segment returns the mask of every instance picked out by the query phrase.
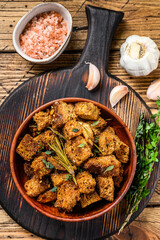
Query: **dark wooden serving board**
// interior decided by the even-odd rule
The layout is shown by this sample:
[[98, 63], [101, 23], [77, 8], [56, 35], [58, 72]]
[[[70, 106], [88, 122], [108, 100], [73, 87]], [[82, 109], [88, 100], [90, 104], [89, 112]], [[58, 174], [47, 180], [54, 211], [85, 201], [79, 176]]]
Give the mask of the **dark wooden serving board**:
[[[111, 108], [109, 101], [109, 93], [114, 86], [125, 83], [119, 79], [111, 75], [107, 72], [108, 66], [108, 60], [110, 43], [117, 26], [123, 17], [123, 13], [87, 6], [86, 9], [89, 27], [87, 40], [85, 48], [79, 61], [75, 67], [54, 72], [49, 72], [41, 74], [30, 79], [15, 90], [6, 100], [1, 107], [0, 112], [1, 140], [1, 145], [0, 154], [1, 158], [0, 165], [0, 201], [3, 207], [6, 211], [15, 221], [28, 230], [40, 236], [48, 239], [69, 240], [73, 239], [78, 240], [100, 239], [111, 235], [117, 232], [124, 220], [125, 216], [126, 205], [125, 200], [121, 201], [113, 210], [102, 216], [96, 219], [84, 222], [70, 223], [62, 222], [48, 218], [33, 209], [21, 196], [16, 188], [11, 176], [9, 164], [9, 159], [10, 147], [15, 133], [19, 126], [28, 115], [39, 106], [49, 101], [63, 97], [81, 97], [91, 99], [99, 102]], [[151, 113], [148, 107], [135, 91], [129, 87], [129, 94], [115, 107], [115, 111], [123, 120], [129, 128], [134, 137], [138, 123], [140, 114], [144, 112], [147, 119], [149, 119]], [[84, 61], [94, 63], [99, 69], [101, 73], [101, 82], [95, 91], [89, 92], [85, 87], [88, 75], [88, 66]], [[147, 204], [155, 189], [159, 173], [159, 163], [155, 163], [148, 185], [150, 192], [149, 196], [141, 203], [138, 210], [131, 219], [132, 222], [138, 216]]]

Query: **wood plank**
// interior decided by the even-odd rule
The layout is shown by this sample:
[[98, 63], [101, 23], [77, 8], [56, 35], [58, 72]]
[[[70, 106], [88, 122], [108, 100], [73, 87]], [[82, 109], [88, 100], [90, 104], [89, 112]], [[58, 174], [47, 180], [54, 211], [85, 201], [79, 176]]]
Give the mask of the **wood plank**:
[[[86, 14], [85, 13], [85, 5], [88, 3], [96, 6], [105, 7], [109, 9], [117, 10], [121, 10], [125, 12], [124, 18], [122, 22], [116, 32], [112, 46], [111, 50], [119, 50], [121, 45], [128, 36], [134, 34], [148, 36], [152, 38], [157, 44], [160, 48], [160, 41], [158, 40], [160, 36], [160, 14], [159, 16], [160, 7], [157, 3], [149, 4], [151, 3], [135, 0], [131, 1], [125, 6], [126, 1], [107, 1], [107, 2], [103, 0], [91, 2], [91, 1], [84, 2], [81, 0], [77, 1], [75, 0], [73, 1], [57, 1], [64, 5], [70, 11], [73, 18], [73, 27], [77, 28], [87, 26]], [[15, 26], [19, 19], [33, 7], [41, 2], [37, 2], [20, 2], [15, 2], [9, 1], [5, 3], [6, 4], [1, 3], [0, 26], [0, 51], [14, 51], [12, 43], [12, 33]], [[85, 32], [84, 30], [79, 32], [73, 33], [70, 43], [67, 50], [82, 50], [84, 46], [87, 35], [87, 29]], [[141, 7], [143, 3], [143, 10]]]
[[[141, 233], [136, 233], [139, 234], [143, 234], [141, 232], [143, 232], [144, 232], [144, 228], [145, 229], [149, 232], [148, 235], [149, 238], [145, 238], [144, 239], [145, 240], [158, 240], [160, 235], [160, 231], [159, 227], [160, 223], [160, 214], [159, 207], [154, 207], [156, 208], [145, 208], [144, 210], [136, 220], [124, 230], [124, 232], [118, 236], [117, 234], [105, 240], [124, 240], [135, 239], [133, 236], [135, 236], [136, 232], [135, 231], [135, 227], [136, 225], [139, 229], [140, 228]], [[3, 209], [0, 209], [0, 238], [1, 240], [9, 238], [11, 238], [15, 240], [18, 239], [28, 240], [33, 239], [43, 239], [36, 236], [24, 229], [12, 220], [6, 213]], [[138, 235], [136, 239], [141, 240], [144, 238], [137, 238], [142, 235]], [[128, 236], [129, 232], [132, 233], [128, 239]]]
[[[153, 0], [129, 0], [102, 0], [86, 1], [84, 5], [82, 0], [62, 1], [55, 0], [68, 8], [72, 15], [73, 19], [73, 24], [75, 28], [87, 26], [87, 23], [84, 8], [85, 4], [90, 3], [97, 6], [115, 10], [121, 10], [125, 12], [124, 19], [117, 30], [112, 43], [109, 64], [109, 68], [110, 72], [128, 83], [137, 91], [150, 107], [155, 108], [156, 106], [154, 102], [147, 99], [146, 95], [146, 91], [151, 81], [159, 77], [160, 75], [160, 67], [150, 75], [148, 77], [140, 78], [133, 78], [126, 73], [119, 65], [119, 49], [125, 38], [132, 34], [146, 35], [152, 38], [160, 49], [160, 14], [160, 2]], [[25, 0], [17, 1], [6, 0], [4, 1], [0, 0], [0, 51], [5, 52], [0, 55], [0, 98], [1, 102], [20, 84], [36, 74], [51, 68], [54, 69], [61, 67], [73, 66], [79, 59], [87, 36], [87, 30], [84, 30], [73, 32], [71, 40], [66, 52], [52, 64], [46, 66], [38, 65], [33, 65], [22, 59], [19, 55], [14, 53], [14, 49], [12, 45], [12, 32], [14, 27], [19, 19], [34, 6], [42, 2], [43, 1], [30, 0], [26, 2]], [[137, 219], [125, 231], [124, 235], [115, 235], [107, 240], [124, 240], [144, 239], [141, 237], [145, 236], [144, 240], [157, 240], [160, 236], [159, 208], [160, 202], [160, 181], [147, 207]], [[17, 224], [0, 208], [0, 240], [11, 238], [15, 240], [22, 239], [28, 240], [35, 239], [41, 239], [25, 230]], [[73, 50], [77, 52], [74, 53], [69, 51]], [[43, 0], [46, 2], [50, 2], [50, 0]], [[151, 206], [157, 206], [152, 209]], [[155, 112], [156, 108], [151, 111]], [[145, 233], [144, 229], [148, 230]], [[139, 235], [136, 235], [137, 231]]]
[[[47, 65], [39, 65], [33, 64], [25, 60], [16, 53], [0, 53], [0, 69], [1, 67], [0, 76], [0, 98], [1, 104], [7, 96], [18, 86], [29, 78], [44, 71], [50, 70], [51, 69], [55, 70], [59, 68], [68, 67], [75, 65], [78, 61], [82, 53], [76, 53], [72, 52], [72, 53], [66, 51], [66, 52], [59, 57], [56, 61]], [[133, 77], [126, 73], [124, 69], [122, 69], [119, 63], [120, 55], [119, 51], [111, 51], [109, 59], [109, 72], [114, 75], [115, 75], [128, 84], [134, 89], [135, 89], [151, 108], [156, 108], [155, 101], [150, 101], [152, 100], [147, 99], [146, 94], [147, 89], [151, 82], [156, 79], [160, 77], [160, 67], [148, 76], [139, 78]]]

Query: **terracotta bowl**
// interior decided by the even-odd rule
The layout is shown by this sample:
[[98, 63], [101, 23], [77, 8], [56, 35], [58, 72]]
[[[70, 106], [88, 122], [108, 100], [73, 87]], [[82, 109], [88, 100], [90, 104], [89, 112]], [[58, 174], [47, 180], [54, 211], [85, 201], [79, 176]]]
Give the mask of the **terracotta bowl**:
[[[64, 98], [62, 99], [54, 100], [40, 107], [31, 113], [24, 121], [20, 126], [15, 135], [12, 144], [10, 154], [10, 166], [12, 175], [15, 183], [19, 191], [23, 197], [32, 207], [40, 212], [46, 216], [58, 220], [65, 221], [69, 222], [90, 220], [98, 217], [107, 212], [116, 206], [123, 198], [127, 192], [132, 182], [135, 173], [136, 167], [136, 150], [133, 138], [127, 127], [118, 115], [116, 115], [113, 111], [101, 104], [87, 99], [79, 98]], [[61, 100], [69, 103], [73, 103], [81, 101], [85, 101], [93, 103], [101, 109], [101, 115], [106, 119], [113, 119], [108, 121], [108, 124], [114, 128], [119, 138], [130, 147], [130, 159], [128, 164], [126, 165], [124, 173], [124, 180], [121, 188], [116, 192], [116, 196], [114, 202], [110, 203], [104, 200], [100, 201], [85, 209], [75, 208], [72, 213], [65, 213], [50, 205], [38, 203], [36, 199], [29, 197], [26, 193], [24, 189], [24, 183], [27, 179], [23, 169], [23, 162], [21, 158], [16, 153], [16, 148], [18, 144], [18, 140], [20, 136], [24, 135], [25, 131], [27, 128], [34, 114], [40, 110], [44, 110], [49, 107], [55, 102]]]

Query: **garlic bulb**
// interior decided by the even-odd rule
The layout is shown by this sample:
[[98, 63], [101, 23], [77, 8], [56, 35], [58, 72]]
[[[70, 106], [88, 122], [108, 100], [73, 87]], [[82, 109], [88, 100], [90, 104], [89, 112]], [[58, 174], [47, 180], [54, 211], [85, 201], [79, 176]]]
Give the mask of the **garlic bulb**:
[[97, 67], [93, 64], [89, 62], [86, 62], [86, 64], [89, 64], [89, 74], [88, 81], [86, 87], [89, 91], [92, 90], [97, 86], [100, 81], [100, 73]]
[[160, 79], [157, 80], [153, 81], [149, 87], [147, 91], [147, 95], [148, 99], [157, 100], [159, 96], [160, 99]]
[[112, 107], [112, 108], [125, 96], [128, 92], [128, 87], [124, 85], [121, 85], [114, 87], [110, 93], [110, 98], [109, 96], [110, 103]]
[[120, 49], [121, 56], [120, 63], [123, 68], [130, 74], [134, 76], [146, 76], [158, 67], [158, 64], [160, 53], [157, 46], [153, 40], [152, 40], [148, 37], [141, 37], [137, 35], [133, 35], [129, 37], [128, 37], [124, 43], [122, 45]]

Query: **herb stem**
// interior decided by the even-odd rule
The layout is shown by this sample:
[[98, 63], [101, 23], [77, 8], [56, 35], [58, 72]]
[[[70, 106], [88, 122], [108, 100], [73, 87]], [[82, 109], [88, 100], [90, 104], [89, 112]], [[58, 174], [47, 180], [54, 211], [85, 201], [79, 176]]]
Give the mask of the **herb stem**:
[[157, 101], [158, 111], [157, 113], [151, 116], [151, 118], [157, 118], [156, 121], [149, 123], [145, 121], [144, 115], [143, 113], [140, 117], [139, 124], [136, 133], [135, 138], [135, 142], [137, 154], [137, 166], [135, 175], [131, 186], [126, 196], [128, 200], [128, 206], [126, 214], [128, 214], [124, 222], [119, 231], [119, 234], [129, 222], [131, 217], [133, 213], [137, 211], [138, 209], [139, 204], [143, 198], [146, 198], [149, 193], [149, 189], [147, 189], [147, 183], [150, 177], [151, 171], [152, 173], [154, 163], [159, 161], [158, 160], [157, 158], [158, 154], [158, 145], [160, 138], [160, 125], [159, 127], [160, 119], [160, 97]]

